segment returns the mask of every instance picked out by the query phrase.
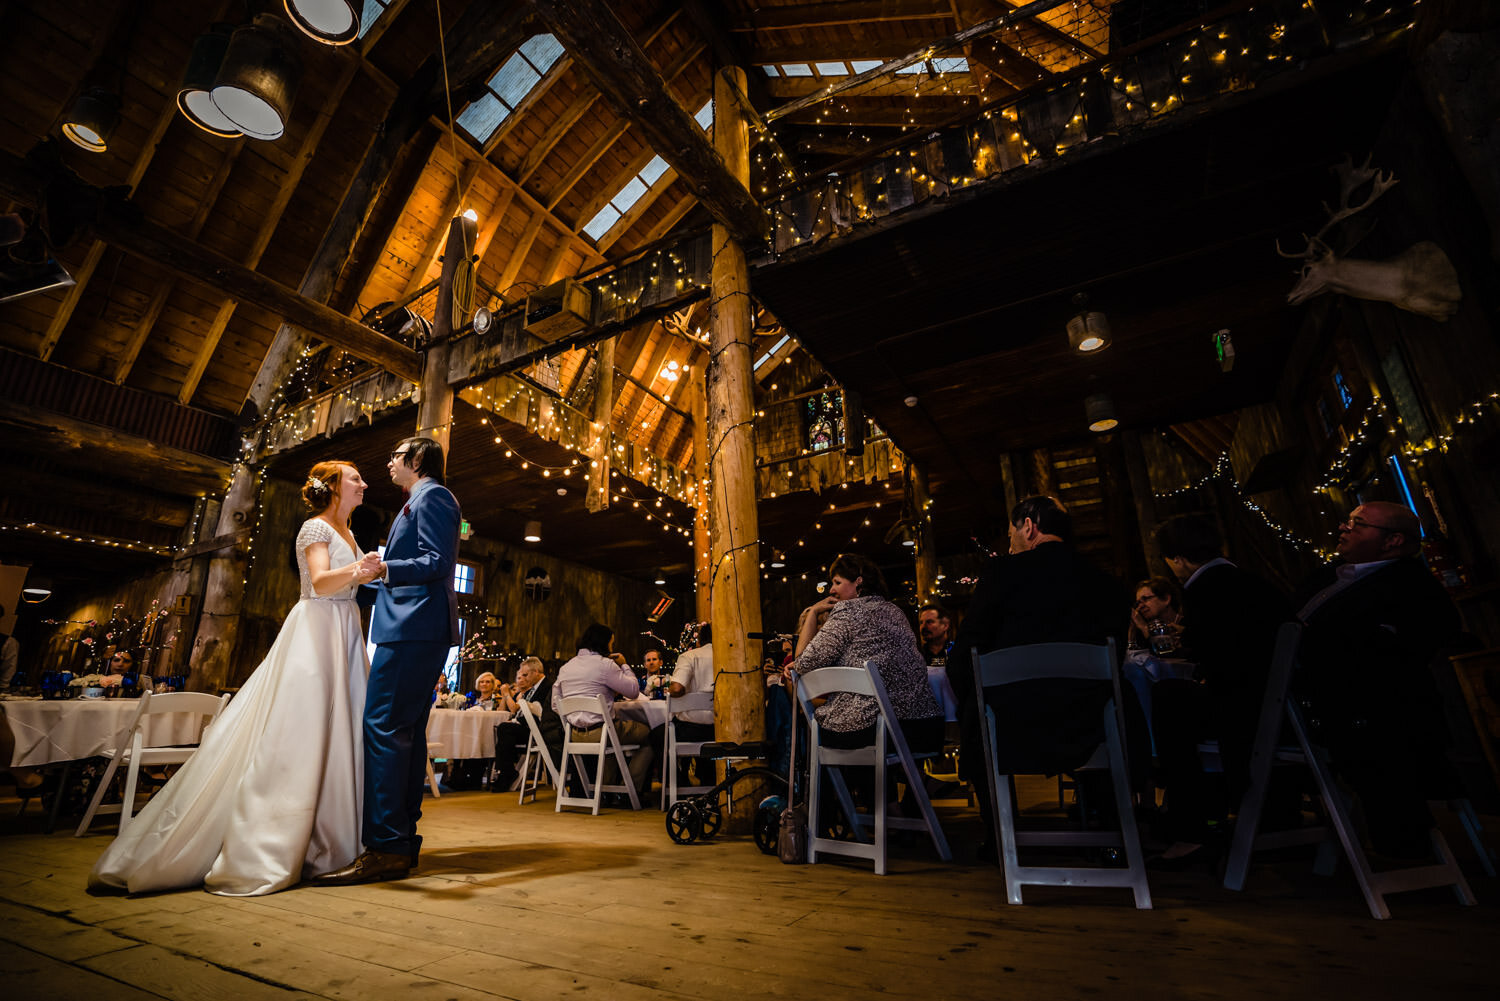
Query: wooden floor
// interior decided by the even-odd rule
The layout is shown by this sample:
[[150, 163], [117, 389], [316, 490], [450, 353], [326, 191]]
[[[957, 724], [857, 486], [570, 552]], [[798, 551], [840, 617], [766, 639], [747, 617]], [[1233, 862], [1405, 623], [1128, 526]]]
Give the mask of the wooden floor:
[[[920, 844], [900, 848], [884, 878], [856, 865], [785, 866], [741, 838], [678, 847], [667, 838], [660, 812], [556, 815], [550, 798], [519, 808], [513, 797], [474, 792], [429, 799], [422, 827], [428, 849], [418, 875], [403, 882], [334, 889], [303, 888], [255, 899], [223, 899], [196, 890], [134, 898], [85, 894], [85, 873], [110, 838], [108, 821], [89, 838], [41, 834], [36, 805], [18, 822], [13, 799], [0, 825], [0, 974], [7, 999], [342, 999], [597, 998], [624, 1001], [777, 998], [1119, 998], [1495, 998], [1500, 982], [1494, 951], [1500, 927], [1500, 886], [1471, 871], [1480, 906], [1462, 909], [1448, 892], [1426, 891], [1394, 897], [1393, 921], [1371, 921], [1348, 874], [1320, 880], [1302, 860], [1257, 867], [1245, 894], [1224, 892], [1206, 873], [1152, 874], [1154, 911], [1135, 911], [1125, 890], [1032, 888], [1023, 907], [1005, 905], [1002, 880], [994, 865], [940, 864]], [[973, 836], [973, 815], [946, 813], [960, 840]]]

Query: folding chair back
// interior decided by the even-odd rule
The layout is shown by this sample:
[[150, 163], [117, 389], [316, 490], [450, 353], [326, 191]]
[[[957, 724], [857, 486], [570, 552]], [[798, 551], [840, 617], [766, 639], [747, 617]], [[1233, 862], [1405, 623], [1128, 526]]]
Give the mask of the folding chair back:
[[528, 792], [534, 802], [544, 771], [555, 790], [562, 788], [559, 776], [559, 764], [553, 760], [540, 728], [539, 715], [542, 707], [536, 706], [538, 712], [534, 713], [529, 708], [537, 704], [523, 701], [518, 704], [516, 716], [524, 720], [529, 730], [529, 735], [520, 771], [521, 782], [518, 805], [525, 804]]
[[[206, 693], [190, 692], [156, 694], [146, 691], [141, 694], [132, 720], [119, 734], [108, 764], [88, 808], [75, 832], [75, 837], [85, 834], [97, 814], [120, 813], [119, 833], [123, 833], [133, 817], [139, 772], [142, 765], [180, 764], [188, 760], [197, 749], [197, 744], [178, 746], [148, 746], [145, 733], [152, 717], [175, 713], [203, 716], [202, 729], [206, 729], [219, 715], [229, 700], [230, 695], [214, 696]], [[116, 772], [122, 764], [127, 768], [122, 803], [104, 805], [102, 801]]]
[[[573, 696], [559, 700], [558, 711], [564, 718], [564, 741], [555, 808], [559, 813], [564, 806], [590, 807], [592, 815], [598, 815], [604, 793], [627, 793], [633, 810], [638, 810], [642, 807], [634, 783], [630, 778], [625, 753], [639, 749], [639, 745], [622, 745], [615, 727], [612, 704], [603, 694], [594, 696]], [[574, 741], [572, 726], [566, 723], [566, 716], [579, 712], [597, 713], [603, 717], [598, 742]], [[569, 796], [566, 784], [570, 764], [575, 757], [596, 758], [595, 776], [591, 783], [585, 771], [580, 766], [579, 771], [587, 795], [581, 797]], [[605, 785], [604, 779], [607, 757], [613, 757], [622, 779], [621, 783]]]
[[907, 785], [920, 810], [918, 818], [890, 817], [887, 821], [887, 826], [900, 829], [925, 830], [929, 835], [940, 859], [945, 862], [951, 860], [951, 852], [944, 832], [937, 818], [925, 785], [925, 771], [917, 767], [916, 760], [942, 757], [942, 750], [914, 755], [907, 742], [876, 663], [868, 660], [864, 666], [869, 675], [873, 693], [879, 704], [884, 718], [888, 742], [886, 761], [887, 766], [899, 764], [906, 778]]
[[[1114, 886], [1131, 888], [1137, 909], [1151, 908], [1149, 889], [1135, 821], [1123, 736], [1124, 730], [1120, 681], [1113, 640], [1104, 645], [1069, 643], [1035, 644], [998, 650], [981, 656], [977, 650], [972, 651], [977, 702], [983, 712], [981, 731], [993, 815], [999, 838], [1009, 903], [1022, 904], [1022, 885]], [[1052, 830], [1016, 832], [1013, 776], [1000, 773], [997, 753], [998, 736], [995, 714], [986, 701], [986, 692], [1020, 682], [1040, 679], [1108, 681], [1113, 690], [1102, 711], [1103, 755], [1096, 754], [1089, 764], [1109, 768], [1119, 821], [1119, 831]], [[1126, 868], [1103, 868], [1064, 866], [1023, 866], [1018, 859], [1018, 846], [1110, 846], [1123, 850]]]
[[667, 718], [664, 746], [662, 784], [662, 809], [668, 809], [683, 795], [694, 795], [707, 792], [713, 788], [713, 783], [706, 785], [679, 785], [678, 759], [696, 757], [701, 753], [704, 741], [683, 742], [678, 739], [676, 733], [676, 713], [692, 711], [713, 711], [713, 692], [694, 692], [674, 697], [669, 693], [666, 700]]
[[[817, 863], [821, 854], [871, 859], [876, 875], [885, 874], [887, 829], [885, 768], [886, 718], [883, 710], [877, 715], [873, 739], [869, 746], [849, 749], [822, 747], [812, 699], [843, 692], [875, 697], [869, 671], [859, 667], [825, 667], [796, 676], [796, 689], [809, 730], [808, 768], [809, 776], [807, 817], [811, 828], [808, 839], [808, 863]], [[821, 804], [823, 792], [823, 769], [829, 769], [829, 781], [852, 828], [858, 833], [863, 825], [840, 769], [849, 766], [873, 767], [875, 772], [874, 805], [869, 818], [873, 826], [873, 842], [847, 841], [821, 836]]]

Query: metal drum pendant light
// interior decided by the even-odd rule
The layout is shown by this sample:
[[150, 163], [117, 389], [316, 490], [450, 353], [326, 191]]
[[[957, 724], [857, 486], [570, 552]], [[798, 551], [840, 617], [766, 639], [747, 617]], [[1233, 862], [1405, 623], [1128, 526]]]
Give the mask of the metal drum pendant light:
[[120, 97], [106, 88], [95, 86], [87, 89], [76, 99], [61, 129], [64, 136], [80, 147], [91, 152], [104, 152], [107, 148], [108, 141], [120, 119]]
[[235, 29], [211, 94], [214, 106], [248, 137], [264, 140], [275, 140], [285, 132], [303, 67], [297, 51], [297, 35], [286, 21], [274, 15], [260, 14], [251, 24]]
[[293, 24], [303, 32], [320, 42], [331, 45], [345, 45], [358, 37], [361, 25], [360, 5], [350, 0], [284, 0], [285, 9]]
[[214, 135], [226, 138], [238, 138], [244, 133], [214, 105], [211, 93], [227, 52], [234, 26], [227, 23], [219, 23], [211, 26], [209, 30], [195, 39], [181, 86], [177, 95], [177, 105], [187, 119], [198, 127]]

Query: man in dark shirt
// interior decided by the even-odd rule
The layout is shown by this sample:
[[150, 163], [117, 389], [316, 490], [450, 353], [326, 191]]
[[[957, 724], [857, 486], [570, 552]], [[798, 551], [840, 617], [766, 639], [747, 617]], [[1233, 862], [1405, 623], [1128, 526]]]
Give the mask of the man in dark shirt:
[[1433, 821], [1426, 804], [1429, 794], [1447, 794], [1440, 784], [1452, 775], [1444, 752], [1447, 739], [1439, 696], [1428, 666], [1441, 651], [1455, 642], [1461, 630], [1460, 615], [1446, 592], [1420, 560], [1421, 528], [1415, 512], [1399, 504], [1373, 501], [1357, 507], [1340, 526], [1337, 552], [1342, 563], [1319, 571], [1305, 582], [1294, 602], [1305, 625], [1294, 689], [1309, 702], [1309, 721], [1332, 754], [1334, 765], [1360, 797], [1374, 849], [1392, 857], [1414, 858], [1428, 855]]
[[[1127, 619], [1126, 597], [1118, 582], [1078, 555], [1071, 545], [1072, 519], [1055, 499], [1036, 495], [1019, 502], [1010, 514], [1010, 555], [994, 558], [982, 574], [948, 659], [947, 671], [960, 705], [961, 760], [966, 779], [984, 782], [979, 727], [982, 714], [976, 703], [971, 648], [983, 653], [1002, 648], [1044, 642], [1103, 643], [1114, 637], [1117, 650], [1123, 650]], [[1095, 682], [1044, 680], [1007, 685], [1006, 698], [990, 700], [997, 717], [997, 760], [1002, 774], [1049, 774], [1070, 770], [1084, 763], [1103, 738], [1100, 714], [1113, 689]], [[977, 796], [988, 827], [988, 795]]]
[[[1232, 804], [1238, 804], [1248, 780], [1250, 756], [1278, 628], [1291, 617], [1285, 598], [1267, 583], [1222, 557], [1223, 541], [1214, 521], [1203, 514], [1187, 514], [1172, 518], [1158, 526], [1154, 536], [1166, 562], [1183, 586], [1183, 658], [1196, 664], [1193, 679], [1165, 679], [1153, 691], [1155, 740], [1167, 802], [1167, 828], [1176, 843], [1163, 854], [1168, 860], [1194, 855]], [[1218, 739], [1224, 775], [1222, 790], [1205, 775], [1197, 750], [1199, 742]]]

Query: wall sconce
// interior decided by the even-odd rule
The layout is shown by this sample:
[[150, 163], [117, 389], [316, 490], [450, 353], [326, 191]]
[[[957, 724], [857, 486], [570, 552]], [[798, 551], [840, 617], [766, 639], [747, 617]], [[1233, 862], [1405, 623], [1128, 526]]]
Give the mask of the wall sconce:
[[213, 103], [223, 115], [246, 135], [254, 139], [273, 140], [284, 134], [302, 72], [296, 37], [286, 21], [273, 15], [260, 14], [253, 22], [234, 31], [211, 94]]
[[196, 126], [214, 135], [225, 138], [239, 138], [244, 133], [214, 105], [211, 93], [228, 49], [234, 26], [226, 23], [217, 23], [194, 40], [187, 67], [177, 97], [177, 105], [185, 117]]
[[1078, 354], [1092, 354], [1103, 350], [1111, 344], [1111, 331], [1107, 317], [1102, 313], [1087, 310], [1088, 296], [1080, 292], [1073, 297], [1074, 304], [1079, 307], [1080, 312], [1069, 320], [1066, 327], [1070, 346]]
[[1088, 396], [1085, 401], [1085, 414], [1089, 430], [1098, 433], [1108, 432], [1118, 426], [1118, 421], [1112, 400], [1107, 394], [1099, 393]]
[[349, 0], [283, 0], [286, 12], [294, 25], [306, 34], [322, 43], [335, 46], [347, 44], [358, 37], [361, 25], [359, 6]]
[[108, 141], [119, 122], [120, 98], [108, 89], [96, 86], [87, 89], [76, 99], [61, 128], [63, 135], [76, 145], [90, 152], [106, 152]]
[[528, 520], [525, 525], [523, 537], [525, 542], [537, 542], [541, 541], [541, 524], [539, 520]]

